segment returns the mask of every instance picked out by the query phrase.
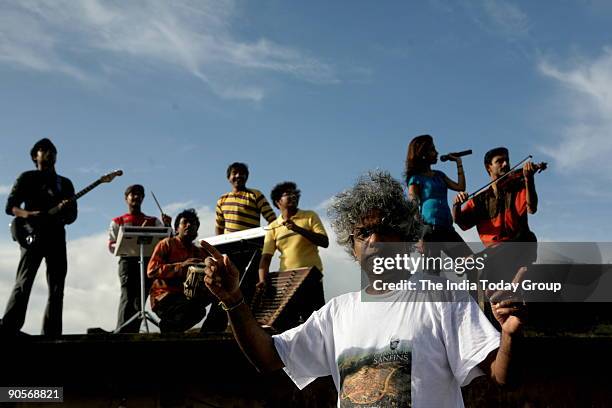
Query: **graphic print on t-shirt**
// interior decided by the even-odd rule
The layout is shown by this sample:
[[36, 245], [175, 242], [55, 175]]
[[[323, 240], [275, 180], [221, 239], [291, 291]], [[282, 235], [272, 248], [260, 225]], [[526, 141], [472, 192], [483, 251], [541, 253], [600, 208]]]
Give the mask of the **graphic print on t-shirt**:
[[354, 348], [345, 350], [339, 357], [337, 361], [340, 377], [340, 390], [339, 395], [340, 407], [380, 408], [393, 407], [411, 407], [411, 366], [412, 358], [410, 341], [403, 340], [396, 336], [392, 336], [384, 348], [372, 348], [368, 349]]

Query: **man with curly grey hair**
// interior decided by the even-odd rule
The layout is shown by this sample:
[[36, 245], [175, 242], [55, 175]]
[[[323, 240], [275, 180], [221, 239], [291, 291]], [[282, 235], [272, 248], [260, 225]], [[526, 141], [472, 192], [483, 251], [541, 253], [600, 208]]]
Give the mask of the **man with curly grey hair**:
[[364, 215], [376, 211], [384, 221], [381, 225], [392, 229], [400, 235], [401, 241], [408, 242], [416, 242], [421, 238], [422, 226], [418, 217], [418, 207], [410, 200], [406, 200], [401, 185], [386, 172], [371, 172], [366, 176], [361, 177], [353, 187], [338, 194], [333, 199], [328, 211], [338, 242], [343, 245], [349, 254], [354, 256], [354, 227], [359, 224]]
[[[504, 385], [511, 381], [515, 371], [514, 346], [522, 330], [524, 306], [505, 299], [493, 306], [495, 316], [502, 328], [501, 336], [487, 320], [469, 295], [462, 293], [448, 293], [444, 302], [415, 297], [413, 292], [398, 290], [377, 290], [371, 282], [364, 290], [339, 296], [332, 299], [301, 325], [278, 335], [271, 336], [259, 326], [244, 301], [238, 282], [238, 272], [228, 259], [203, 242], [213, 256], [206, 259], [206, 284], [227, 312], [237, 341], [249, 360], [261, 371], [284, 370], [300, 389], [318, 377], [331, 375], [338, 390], [338, 407], [361, 406], [463, 407], [461, 388], [477, 376], [485, 374], [494, 382]], [[330, 216], [338, 239], [362, 265], [380, 245], [414, 241], [421, 235], [415, 206], [407, 201], [400, 184], [386, 172], [376, 171], [363, 176], [352, 188], [337, 195], [330, 208]]]

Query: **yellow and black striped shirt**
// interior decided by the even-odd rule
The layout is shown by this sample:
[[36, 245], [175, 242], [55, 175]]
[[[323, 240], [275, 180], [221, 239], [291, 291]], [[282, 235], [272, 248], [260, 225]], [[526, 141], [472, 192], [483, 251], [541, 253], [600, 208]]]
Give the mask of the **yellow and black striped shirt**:
[[265, 197], [261, 192], [255, 189], [247, 189], [244, 191], [225, 193], [218, 201], [216, 207], [216, 224], [217, 228], [222, 229], [227, 233], [258, 227], [260, 226], [260, 213], [269, 222], [275, 221], [276, 216]]

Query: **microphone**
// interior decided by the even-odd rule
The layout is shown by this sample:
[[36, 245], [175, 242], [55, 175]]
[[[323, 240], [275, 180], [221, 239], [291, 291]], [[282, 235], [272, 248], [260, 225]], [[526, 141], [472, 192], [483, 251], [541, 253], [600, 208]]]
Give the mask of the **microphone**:
[[466, 150], [459, 152], [449, 153], [445, 155], [440, 156], [440, 161], [445, 162], [449, 160], [450, 160], [449, 156], [452, 155], [456, 157], [461, 157], [472, 154], [472, 150], [470, 149], [471, 150]]

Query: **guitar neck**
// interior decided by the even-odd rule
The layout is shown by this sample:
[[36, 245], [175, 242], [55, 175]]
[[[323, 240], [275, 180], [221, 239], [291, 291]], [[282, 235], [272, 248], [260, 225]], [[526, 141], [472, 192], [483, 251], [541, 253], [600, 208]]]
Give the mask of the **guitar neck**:
[[[99, 179], [94, 182], [83, 189], [81, 190], [69, 199], [71, 201], [75, 201], [77, 200], [102, 183], [102, 179]], [[57, 214], [60, 210], [60, 209], [59, 205], [50, 209], [48, 212], [49, 215], [53, 215]]]
[[71, 199], [76, 201], [77, 200], [102, 183], [103, 182], [99, 179], [93, 183], [83, 189], [74, 195]]

